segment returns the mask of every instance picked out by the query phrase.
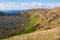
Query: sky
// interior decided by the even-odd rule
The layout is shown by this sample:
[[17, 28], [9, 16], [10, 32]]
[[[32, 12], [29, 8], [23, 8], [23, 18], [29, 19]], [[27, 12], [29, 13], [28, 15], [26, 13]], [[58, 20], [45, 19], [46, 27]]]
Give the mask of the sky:
[[36, 8], [51, 8], [56, 7], [60, 7], [60, 0], [0, 0], [0, 10], [24, 10]]

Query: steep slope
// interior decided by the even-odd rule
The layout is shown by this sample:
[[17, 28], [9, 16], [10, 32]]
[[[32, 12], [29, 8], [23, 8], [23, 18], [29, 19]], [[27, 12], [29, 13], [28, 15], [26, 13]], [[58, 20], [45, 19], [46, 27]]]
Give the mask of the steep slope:
[[[31, 32], [37, 31], [37, 32], [33, 33], [34, 34], [38, 32], [41, 33], [39, 31], [42, 31], [43, 30], [45, 31], [46, 30], [52, 29], [55, 30], [54, 33], [55, 33], [56, 29], [53, 29], [53, 28], [57, 28], [57, 29], [60, 30], [60, 29], [58, 29], [58, 28], [60, 28], [60, 8], [52, 8], [52, 9], [32, 9], [32, 10], [26, 10], [22, 12], [17, 12], [16, 16], [3, 16], [3, 17], [0, 16], [2, 18], [0, 19], [2, 23], [5, 23], [5, 24], [3, 24], [0, 26], [0, 29], [1, 31], [0, 31], [1, 33], [0, 33], [1, 37], [4, 37], [5, 36], [6, 37], [14, 36], [14, 35], [21, 35], [21, 34], [31, 33]], [[6, 26], [6, 22], [8, 25]], [[9, 25], [10, 24], [12, 23], [12, 25]], [[32, 35], [32, 34], [29, 34], [29, 35]], [[36, 35], [37, 36], [38, 34]], [[42, 34], [45, 35], [45, 34]], [[48, 34], [47, 37], [49, 34]], [[4, 18], [6, 18], [4, 19]], [[7, 19], [5, 20], [5, 19]], [[8, 20], [10, 20], [8, 21]], [[25, 37], [25, 36], [23, 35]], [[6, 20], [7, 20], [7, 21]], [[19, 20], [19, 21], [18, 21]], [[4, 27], [3, 26], [4, 26]], [[51, 32], [51, 31], [50, 31]], [[42, 32], [43, 33], [43, 32]], [[57, 32], [56, 33], [57, 33]], [[47, 33], [46, 33], [47, 34]], [[54, 35], [55, 35], [55, 34]], [[23, 37], [22, 37], [23, 38]], [[32, 38], [33, 38], [33, 37]], [[45, 37], [44, 37], [45, 38]], [[42, 38], [43, 39], [43, 38]], [[28, 40], [28, 39], [27, 39]], [[33, 40], [34, 40], [34, 39]], [[54, 39], [53, 40], [54, 40]]]
[[38, 9], [40, 10], [36, 9], [31, 9], [33, 10], [27, 10], [22, 12], [18, 12], [17, 11], [16, 16], [0, 16], [0, 37], [8, 37], [19, 34], [23, 34], [32, 32], [36, 30], [37, 30], [37, 29], [36, 25], [40, 23], [40, 22], [44, 16], [42, 15], [43, 13], [42, 14], [43, 9]]
[[54, 8], [52, 9], [48, 12], [46, 17], [43, 18], [43, 19], [38, 26], [40, 29], [41, 30], [52, 29], [50, 28], [60, 27], [60, 8]]
[[48, 30], [42, 31], [38, 31], [33, 33], [22, 35], [18, 36], [20, 35], [12, 37], [5, 39], [3, 40], [60, 40], [60, 27], [57, 28], [55, 28]]
[[[47, 14], [45, 18], [41, 13], [41, 15], [42, 19], [41, 19], [40, 23], [39, 23], [35, 25], [37, 29], [34, 33], [26, 34], [20, 36], [16, 36], [5, 39], [6, 40], [17, 40], [15, 39], [22, 40], [60, 40], [60, 8], [55, 8], [51, 9]], [[31, 30], [27, 31], [28, 32]], [[34, 18], [34, 20], [35, 20], [35, 19]], [[30, 26], [31, 26], [31, 25], [30, 24]], [[32, 28], [31, 27], [31, 29], [32, 29]], [[43, 31], [42, 32], [42, 30], [43, 30]]]

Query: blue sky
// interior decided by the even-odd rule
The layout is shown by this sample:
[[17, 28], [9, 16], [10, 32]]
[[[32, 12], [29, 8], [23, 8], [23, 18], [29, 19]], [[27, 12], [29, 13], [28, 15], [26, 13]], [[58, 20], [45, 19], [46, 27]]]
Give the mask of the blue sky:
[[51, 8], [56, 7], [60, 7], [60, 0], [0, 0], [0, 10], [23, 10], [35, 8]]
[[17, 3], [24, 2], [37, 2], [48, 3], [60, 3], [60, 0], [0, 0], [0, 2], [19, 2]]

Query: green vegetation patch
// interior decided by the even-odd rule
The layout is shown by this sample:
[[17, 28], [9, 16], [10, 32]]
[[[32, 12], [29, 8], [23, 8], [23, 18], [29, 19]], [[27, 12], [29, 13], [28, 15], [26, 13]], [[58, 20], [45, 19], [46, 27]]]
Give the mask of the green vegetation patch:
[[14, 33], [10, 34], [7, 36], [4, 37], [7, 38], [12, 36], [25, 34], [33, 32], [38, 28], [36, 26], [39, 22], [40, 24], [41, 18], [41, 17], [40, 13], [34, 13], [32, 14], [31, 14], [28, 20], [27, 26], [21, 31]]

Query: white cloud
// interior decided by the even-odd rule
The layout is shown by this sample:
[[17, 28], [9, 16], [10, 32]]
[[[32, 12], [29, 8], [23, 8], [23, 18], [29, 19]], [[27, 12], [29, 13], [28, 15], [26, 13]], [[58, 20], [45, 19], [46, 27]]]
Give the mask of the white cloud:
[[0, 2], [0, 10], [17, 10], [15, 9], [20, 10], [26, 9], [39, 8], [49, 8], [56, 7], [60, 7], [60, 3], [51, 3], [49, 4], [41, 3], [37, 2], [39, 3], [35, 2], [29, 3], [28, 2], [18, 3], [20, 4], [13, 2], [6, 3]]
[[13, 2], [14, 3], [9, 2], [11, 3], [0, 3], [0, 10], [8, 10], [15, 9], [19, 9], [20, 7], [20, 6]]

